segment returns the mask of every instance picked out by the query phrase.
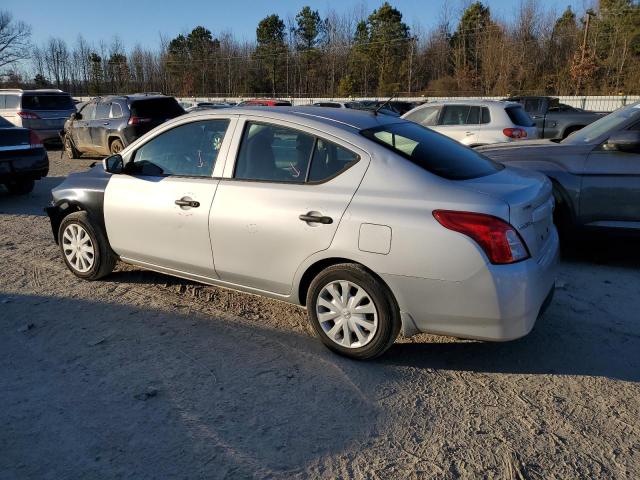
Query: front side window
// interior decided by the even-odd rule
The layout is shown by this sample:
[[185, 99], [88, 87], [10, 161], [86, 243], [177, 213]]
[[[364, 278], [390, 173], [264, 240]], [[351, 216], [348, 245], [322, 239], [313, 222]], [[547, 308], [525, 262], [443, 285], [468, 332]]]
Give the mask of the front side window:
[[503, 166], [447, 137], [414, 123], [407, 122], [389, 124], [361, 131], [363, 136], [391, 150], [428, 171], [441, 177], [452, 180], [462, 180], [480, 177], [492, 174], [504, 168]]
[[87, 104], [81, 109], [79, 113], [81, 113], [82, 117], [82, 120], [91, 120], [95, 118], [96, 108], [96, 104], [93, 102]]
[[437, 125], [438, 116], [440, 112], [440, 107], [434, 106], [430, 107], [424, 107], [416, 110], [412, 112], [405, 117], [404, 118], [413, 122], [418, 123], [425, 126], [433, 126]]
[[229, 122], [225, 119], [216, 119], [187, 123], [162, 133], [145, 144], [136, 151], [132, 163], [127, 166], [128, 173], [146, 176], [178, 176], [211, 177]]

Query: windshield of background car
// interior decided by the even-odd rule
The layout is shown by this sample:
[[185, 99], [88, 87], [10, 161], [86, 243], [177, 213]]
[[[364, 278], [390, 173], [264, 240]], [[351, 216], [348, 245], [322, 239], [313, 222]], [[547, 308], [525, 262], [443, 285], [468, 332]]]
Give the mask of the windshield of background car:
[[176, 117], [183, 114], [184, 110], [182, 108], [174, 98], [169, 97], [167, 98], [157, 98], [140, 100], [136, 100], [131, 103], [131, 112], [132, 116], [147, 118], [151, 118], [168, 119]]
[[68, 95], [44, 94], [32, 95], [28, 94], [24, 94], [22, 98], [22, 108], [28, 110], [75, 110], [75, 106], [70, 96]]
[[575, 132], [565, 139], [560, 142], [564, 144], [587, 144], [610, 132], [620, 129], [625, 124], [631, 120], [636, 119], [640, 119], [640, 103], [637, 103], [617, 110], [603, 117]]
[[505, 167], [447, 137], [412, 122], [403, 122], [385, 125], [361, 131], [362, 135], [395, 152], [428, 171], [443, 178], [454, 180], [465, 180], [490, 175]]

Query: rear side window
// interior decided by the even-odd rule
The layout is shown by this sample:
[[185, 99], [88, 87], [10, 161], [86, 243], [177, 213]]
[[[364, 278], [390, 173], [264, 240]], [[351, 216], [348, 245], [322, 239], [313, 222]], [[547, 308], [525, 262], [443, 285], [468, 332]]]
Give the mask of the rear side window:
[[479, 124], [480, 107], [474, 107], [466, 105], [448, 105], [443, 107], [443, 113], [441, 118], [440, 125], [458, 125]]
[[165, 119], [173, 118], [183, 114], [185, 112], [175, 99], [171, 97], [165, 98], [156, 98], [140, 100], [136, 100], [131, 103], [131, 112], [132, 116], [144, 118]]
[[324, 107], [336, 108], [340, 108], [340, 104], [336, 103], [326, 102], [320, 102], [313, 105]]
[[462, 145], [456, 141], [414, 123], [408, 122], [403, 122], [384, 125], [371, 129], [361, 131], [362, 135], [391, 150], [428, 171], [443, 178], [454, 180], [463, 180], [490, 175], [500, 170], [504, 167], [473, 150]]
[[120, 118], [123, 116], [122, 107], [117, 103], [112, 103], [111, 106], [110, 115], [109, 113], [109, 118]]
[[510, 119], [515, 125], [520, 126], [528, 126], [526, 127], [534, 126], [535, 124], [532, 119], [526, 111], [520, 106], [513, 106], [505, 108], [505, 110]]
[[82, 120], [91, 120], [95, 118], [96, 108], [96, 104], [94, 103], [87, 103], [80, 111], [80, 112], [82, 116]]
[[425, 126], [432, 126], [437, 125], [438, 116], [440, 111], [440, 107], [433, 106], [431, 107], [426, 107], [418, 109], [409, 114], [404, 118], [413, 122], [418, 123]]
[[238, 179], [297, 183], [312, 182], [323, 182], [341, 173], [360, 159], [356, 154], [331, 142], [297, 130], [280, 126], [249, 122], [245, 128], [236, 164], [234, 177]]
[[43, 94], [34, 95], [30, 94], [24, 94], [22, 97], [22, 108], [30, 110], [74, 110], [75, 107], [71, 98], [69, 95]]
[[337, 175], [348, 168], [359, 160], [358, 155], [342, 147], [323, 139], [317, 139], [310, 170], [308, 177], [308, 182], [322, 182]]

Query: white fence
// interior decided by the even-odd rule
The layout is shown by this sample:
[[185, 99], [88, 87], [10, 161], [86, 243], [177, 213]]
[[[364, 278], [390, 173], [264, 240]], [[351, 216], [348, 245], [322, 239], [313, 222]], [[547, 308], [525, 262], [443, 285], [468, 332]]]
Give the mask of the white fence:
[[[640, 95], [626, 96], [562, 96], [558, 97], [561, 103], [567, 104], [579, 108], [595, 111], [609, 112], [626, 105], [640, 101]], [[347, 101], [370, 100], [385, 100], [389, 97], [364, 97], [346, 98], [342, 97], [324, 98], [296, 98], [278, 97], [282, 99], [290, 101], [293, 105], [307, 105], [315, 102], [326, 101]], [[228, 102], [237, 103], [252, 97], [176, 97], [180, 102]], [[397, 100], [410, 101], [426, 101], [449, 100], [474, 99], [494, 99], [498, 100], [505, 97], [437, 97], [417, 96], [415, 97], [398, 97]], [[82, 101], [88, 101], [91, 97], [75, 97]]]

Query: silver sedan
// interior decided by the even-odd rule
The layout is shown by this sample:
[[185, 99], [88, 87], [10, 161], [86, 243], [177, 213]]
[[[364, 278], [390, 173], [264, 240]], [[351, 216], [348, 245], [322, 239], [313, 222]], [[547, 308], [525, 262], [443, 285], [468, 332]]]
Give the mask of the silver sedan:
[[94, 280], [110, 273], [117, 260], [183, 278], [270, 297], [307, 307], [311, 323], [323, 343], [338, 353], [360, 359], [377, 357], [390, 347], [401, 330], [407, 336], [420, 332], [499, 341], [526, 336], [552, 296], [559, 241], [552, 221], [553, 201], [550, 182], [540, 174], [505, 167], [442, 135], [411, 122], [371, 112], [316, 107], [242, 108], [194, 112], [167, 122], [87, 172], [72, 175], [52, 191], [53, 199], [49, 212], [55, 238], [67, 267], [78, 277]]

